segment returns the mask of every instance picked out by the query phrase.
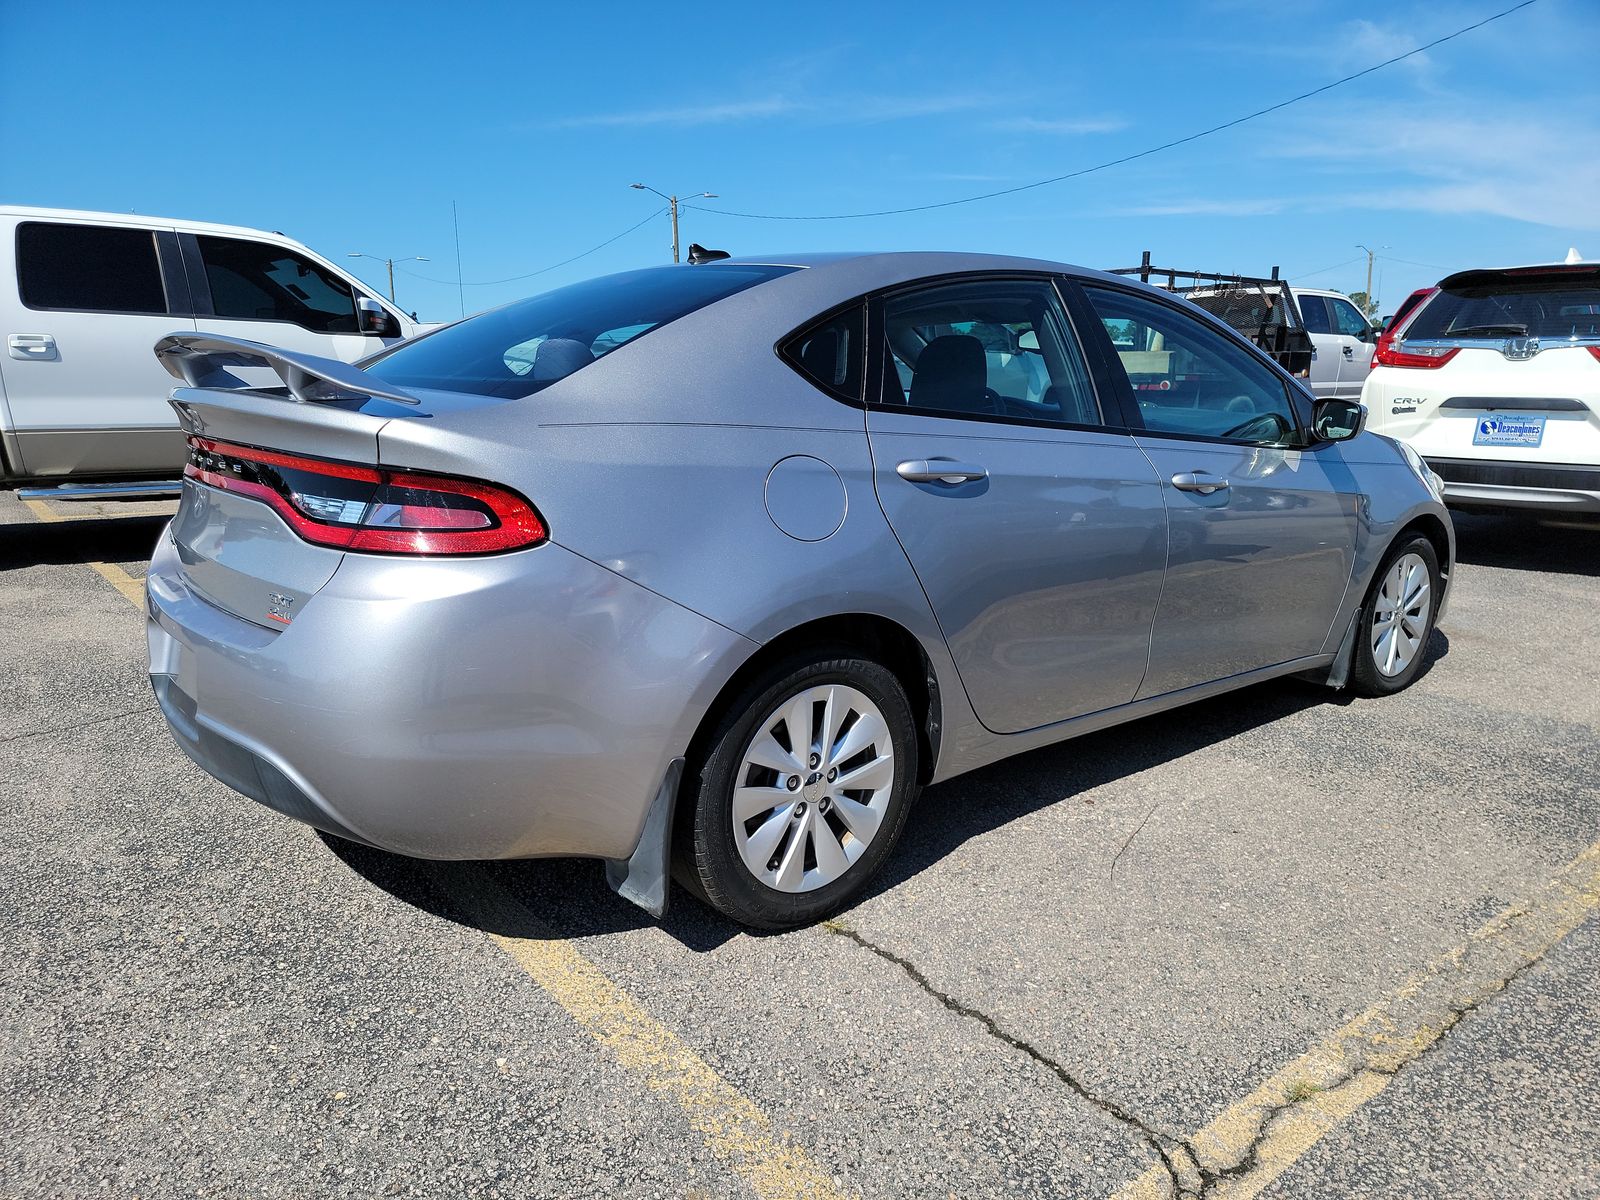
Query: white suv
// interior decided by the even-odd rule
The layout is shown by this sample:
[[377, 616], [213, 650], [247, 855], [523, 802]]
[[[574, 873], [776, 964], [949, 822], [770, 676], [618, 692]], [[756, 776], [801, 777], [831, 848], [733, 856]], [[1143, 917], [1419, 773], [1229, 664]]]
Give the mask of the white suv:
[[1461, 271], [1441, 281], [1437, 291], [1417, 308], [1391, 343], [1380, 348], [1361, 397], [1369, 412], [1369, 428], [1409, 442], [1444, 481], [1446, 500], [1453, 505], [1600, 512], [1600, 262]]

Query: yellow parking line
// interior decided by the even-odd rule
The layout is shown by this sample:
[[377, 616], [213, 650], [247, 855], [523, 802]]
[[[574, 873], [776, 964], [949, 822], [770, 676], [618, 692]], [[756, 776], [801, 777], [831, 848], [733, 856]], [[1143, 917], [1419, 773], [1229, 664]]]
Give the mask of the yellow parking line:
[[[1284, 1067], [1244, 1099], [1231, 1106], [1190, 1139], [1189, 1146], [1200, 1166], [1216, 1177], [1206, 1194], [1222, 1200], [1246, 1200], [1265, 1189], [1335, 1126], [1387, 1087], [1397, 1072], [1433, 1044], [1473, 1005], [1504, 987], [1511, 976], [1536, 961], [1600, 908], [1600, 842], [1596, 842], [1563, 867], [1536, 897], [1502, 911], [1450, 951], [1304, 1055]], [[1154, 1166], [1116, 1193], [1113, 1200], [1163, 1200], [1172, 1194], [1172, 1181], [1164, 1168]]]
[[651, 1090], [675, 1103], [715, 1155], [746, 1180], [761, 1200], [832, 1200], [843, 1195], [800, 1148], [779, 1140], [769, 1119], [673, 1033], [654, 1020], [637, 1001], [566, 941], [529, 939], [493, 934], [492, 939], [568, 1013], [584, 1031], [611, 1052], [622, 1066], [644, 1077]]
[[[749, 1184], [760, 1200], [844, 1200], [850, 1194], [839, 1190], [803, 1150], [780, 1139], [768, 1117], [674, 1034], [651, 1017], [641, 1004], [566, 940], [517, 938], [491, 933], [490, 938], [588, 1034], [613, 1054], [622, 1066], [643, 1078], [651, 1089], [676, 1104], [715, 1155]], [[143, 584], [112, 563], [86, 563], [115, 586], [137, 609], [144, 609]], [[41, 521], [66, 521], [40, 501], [25, 502]]]
[[[84, 564], [102, 576], [137, 608], [142, 610], [144, 606], [143, 592], [144, 588], [143, 581], [131, 576], [116, 564], [101, 562], [90, 562]], [[45, 522], [67, 522], [68, 519], [53, 511], [44, 501], [36, 500], [22, 501], [38, 519]]]

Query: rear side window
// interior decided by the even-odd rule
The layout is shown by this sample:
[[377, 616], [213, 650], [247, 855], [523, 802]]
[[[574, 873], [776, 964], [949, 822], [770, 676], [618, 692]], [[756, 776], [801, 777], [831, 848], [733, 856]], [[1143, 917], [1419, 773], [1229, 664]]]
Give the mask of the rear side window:
[[24, 304], [30, 308], [142, 314], [166, 314], [169, 308], [162, 283], [154, 231], [82, 225], [30, 222], [19, 225], [17, 233], [17, 263], [19, 291]]
[[[797, 268], [760, 265], [720, 264], [650, 268], [588, 280], [487, 312], [400, 346], [364, 366], [375, 377], [400, 386], [451, 390], [514, 399], [533, 394], [619, 348], [680, 317]], [[731, 352], [737, 348], [713, 343], [704, 348], [708, 357]]]
[[345, 281], [313, 262], [282, 247], [243, 239], [201, 236], [197, 239], [211, 293], [214, 312], [218, 318], [284, 321], [320, 333], [356, 333], [358, 329], [353, 291]]
[[1334, 332], [1324, 296], [1306, 295], [1298, 297], [1299, 304], [1304, 325], [1308, 333], [1327, 334]]
[[890, 296], [884, 301], [885, 372], [882, 404], [943, 416], [1094, 426], [1101, 421], [1085, 364], [1052, 284], [1038, 279], [1002, 279], [946, 284]]
[[1404, 331], [1406, 339], [1531, 337], [1560, 339], [1600, 337], [1600, 273], [1592, 270], [1583, 273], [1514, 275], [1494, 273], [1479, 281], [1442, 289], [1427, 301]]
[[858, 303], [846, 310], [828, 317], [793, 336], [781, 348], [781, 355], [787, 362], [818, 387], [837, 398], [858, 404], [862, 399], [865, 314], [864, 305]]

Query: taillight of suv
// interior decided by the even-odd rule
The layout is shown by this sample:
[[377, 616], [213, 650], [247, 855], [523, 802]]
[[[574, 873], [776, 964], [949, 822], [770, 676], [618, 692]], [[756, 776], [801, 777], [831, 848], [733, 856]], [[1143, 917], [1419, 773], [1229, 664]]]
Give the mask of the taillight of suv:
[[1375, 344], [1372, 365], [1431, 368], [1442, 366], [1449, 356], [1437, 357], [1435, 361], [1422, 361], [1427, 355], [1405, 355], [1395, 352], [1393, 348], [1397, 335], [1422, 302], [1437, 291], [1437, 286], [1414, 290], [1397, 310]]

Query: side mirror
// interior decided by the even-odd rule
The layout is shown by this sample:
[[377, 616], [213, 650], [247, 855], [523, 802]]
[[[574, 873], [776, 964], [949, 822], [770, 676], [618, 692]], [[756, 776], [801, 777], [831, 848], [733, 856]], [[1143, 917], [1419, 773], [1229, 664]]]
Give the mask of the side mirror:
[[1348, 440], [1356, 436], [1364, 426], [1367, 414], [1364, 406], [1356, 401], [1339, 398], [1320, 398], [1314, 402], [1312, 412], [1312, 432], [1315, 440], [1334, 442]]
[[369, 297], [361, 296], [355, 300], [356, 307], [358, 332], [379, 337], [398, 337], [400, 333], [397, 320], [377, 301]]

